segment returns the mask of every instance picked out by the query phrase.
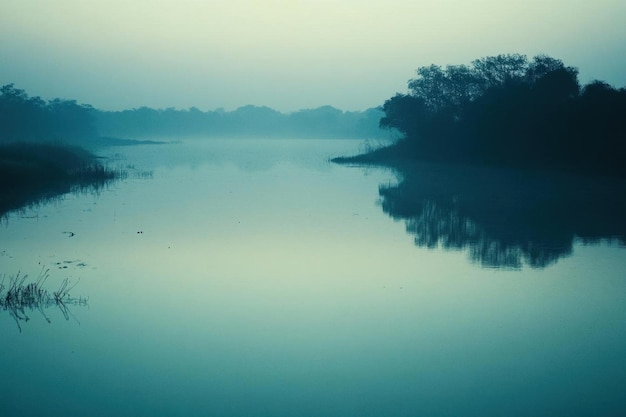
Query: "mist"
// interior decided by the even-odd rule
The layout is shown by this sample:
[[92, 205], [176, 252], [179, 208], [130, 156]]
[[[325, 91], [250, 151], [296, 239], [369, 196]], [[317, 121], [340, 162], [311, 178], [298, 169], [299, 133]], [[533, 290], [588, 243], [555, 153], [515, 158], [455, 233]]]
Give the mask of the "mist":
[[0, 84], [12, 82], [45, 98], [68, 97], [104, 110], [122, 110], [142, 107], [165, 108], [234, 109], [246, 105], [268, 106], [283, 113], [329, 105], [351, 112], [377, 106], [394, 93], [406, 91], [406, 82], [418, 67], [432, 63], [467, 63], [473, 58], [515, 51], [532, 56], [542, 53], [556, 56], [581, 69], [581, 82], [601, 79], [619, 87], [626, 84], [626, 47], [623, 41], [626, 37], [626, 5], [620, 0], [542, 2], [538, 1], [429, 1], [417, 3], [405, 0], [384, 2], [364, 1], [270, 1], [167, 1], [163, 2], [137, 1], [84, 2], [69, 0], [54, 2], [9, 0], [0, 5], [0, 54], [3, 58]]
[[164, 1], [0, 0], [0, 335], [0, 416], [273, 416], [361, 417], [366, 416], [621, 416], [626, 408], [626, 279], [626, 3], [622, 0], [577, 1], [358, 1], [302, 0]]

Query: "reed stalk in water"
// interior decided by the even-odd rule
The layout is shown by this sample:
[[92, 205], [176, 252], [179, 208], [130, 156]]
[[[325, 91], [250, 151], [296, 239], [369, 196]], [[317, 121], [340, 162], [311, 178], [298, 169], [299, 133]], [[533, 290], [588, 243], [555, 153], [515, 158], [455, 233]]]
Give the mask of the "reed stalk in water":
[[[62, 282], [58, 290], [51, 292], [44, 288], [44, 284], [49, 277], [49, 269], [42, 269], [38, 277], [35, 281], [27, 283], [28, 275], [22, 275], [19, 272], [15, 275], [7, 278], [4, 274], [0, 279], [0, 310], [8, 311], [11, 316], [15, 320], [20, 332], [22, 331], [21, 322], [28, 322], [30, 318], [27, 313], [28, 310], [32, 311], [36, 310], [40, 312], [48, 323], [52, 322], [45, 312], [45, 309], [55, 306], [59, 308], [65, 319], [75, 318], [71, 312], [68, 306], [87, 306], [88, 299], [83, 297], [75, 298], [71, 297], [70, 292], [79, 282], [72, 284], [69, 279], [65, 278]], [[6, 285], [4, 281], [8, 281]]]

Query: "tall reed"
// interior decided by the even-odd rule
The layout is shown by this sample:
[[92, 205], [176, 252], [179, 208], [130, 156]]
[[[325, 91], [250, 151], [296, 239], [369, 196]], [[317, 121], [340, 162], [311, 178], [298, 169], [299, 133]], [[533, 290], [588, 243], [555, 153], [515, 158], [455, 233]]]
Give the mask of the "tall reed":
[[32, 311], [39, 311], [47, 322], [51, 324], [51, 320], [46, 313], [45, 309], [57, 306], [66, 320], [72, 318], [76, 319], [69, 309], [70, 306], [87, 306], [88, 299], [83, 297], [74, 298], [69, 293], [78, 283], [71, 283], [67, 277], [62, 281], [58, 290], [51, 292], [43, 287], [49, 276], [49, 269], [42, 269], [36, 280], [27, 283], [28, 275], [23, 275], [19, 272], [15, 275], [10, 276], [2, 275], [0, 279], [0, 311], [8, 311], [9, 315], [14, 319], [20, 332], [22, 331], [21, 323], [30, 321], [28, 313]]

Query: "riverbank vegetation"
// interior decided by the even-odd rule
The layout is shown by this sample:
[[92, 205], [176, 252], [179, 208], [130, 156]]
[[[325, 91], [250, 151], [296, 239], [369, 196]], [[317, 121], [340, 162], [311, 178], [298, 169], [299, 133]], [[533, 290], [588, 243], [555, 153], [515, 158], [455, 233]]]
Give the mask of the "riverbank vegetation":
[[566, 65], [560, 60], [544, 55], [537, 56], [530, 60], [525, 55], [507, 54], [476, 59], [469, 65], [428, 66], [419, 68], [416, 77], [408, 82], [408, 93], [396, 95], [386, 101], [382, 107], [384, 115], [380, 121], [380, 127], [397, 129], [403, 137], [393, 145], [351, 158], [336, 158], [335, 162], [354, 163], [392, 164], [415, 160], [475, 164], [551, 170], [566, 170], [603, 175], [626, 176], [626, 88], [617, 89], [601, 81], [595, 81], [583, 86], [579, 85], [577, 69]]
[[98, 190], [115, 177], [117, 174], [100, 163], [94, 155], [81, 148], [73, 146], [44, 143], [22, 142], [0, 144], [0, 216], [6, 213], [38, 202], [52, 199], [69, 192], [83, 190]]
[[112, 180], [117, 174], [100, 163], [96, 156], [79, 146], [89, 147], [97, 137], [94, 114], [95, 110], [91, 106], [78, 104], [72, 100], [57, 99], [45, 101], [38, 97], [31, 97], [24, 90], [18, 89], [11, 83], [0, 88], [0, 218], [7, 212], [52, 199], [69, 192], [80, 190], [98, 190], [108, 181]]

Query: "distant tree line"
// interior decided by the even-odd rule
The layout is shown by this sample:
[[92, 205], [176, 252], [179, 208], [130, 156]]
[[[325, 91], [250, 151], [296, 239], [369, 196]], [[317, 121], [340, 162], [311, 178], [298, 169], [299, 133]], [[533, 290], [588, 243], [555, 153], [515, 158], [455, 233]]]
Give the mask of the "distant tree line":
[[213, 111], [202, 111], [194, 107], [184, 110], [171, 108], [163, 109], [142, 108], [120, 111], [103, 111], [86, 104], [78, 104], [75, 100], [55, 99], [46, 101], [38, 97], [30, 97], [24, 90], [16, 88], [13, 83], [0, 87], [0, 142], [29, 141], [52, 141], [87, 145], [91, 140], [99, 137], [133, 139], [201, 137], [273, 137], [298, 138], [389, 138], [390, 132], [379, 127], [379, 121], [383, 114], [381, 108], [374, 108], [363, 111], [342, 111], [330, 106], [308, 109], [285, 114], [264, 106], [247, 105], [232, 111], [217, 110]]
[[494, 165], [574, 170], [621, 176], [626, 175], [626, 88], [617, 89], [601, 81], [594, 81], [581, 87], [578, 81], [578, 72], [576, 68], [565, 66], [561, 60], [540, 54], [529, 61], [525, 55], [505, 54], [477, 59], [469, 65], [428, 66], [419, 68], [416, 77], [408, 82], [408, 93], [395, 95], [383, 104], [384, 115], [380, 121], [380, 127], [397, 129], [404, 137], [394, 145], [369, 156], [370, 160], [402, 157], [435, 161], [468, 162]]
[[163, 109], [142, 108], [120, 111], [97, 111], [97, 128], [103, 136], [138, 139], [143, 138], [225, 137], [273, 137], [296, 138], [387, 138], [390, 134], [379, 127], [379, 121], [383, 114], [380, 108], [351, 112], [345, 112], [330, 106], [325, 106], [314, 109], [308, 109], [286, 114], [264, 106], [247, 105], [232, 111], [217, 110], [213, 111], [202, 111], [194, 107], [184, 110], [178, 110], [173, 108]]
[[14, 84], [8, 84], [0, 87], [0, 142], [29, 141], [49, 141], [76, 142], [97, 136], [95, 109], [89, 105], [79, 104], [73, 100], [55, 99], [46, 101], [38, 97], [29, 97], [24, 90], [15, 88]]

